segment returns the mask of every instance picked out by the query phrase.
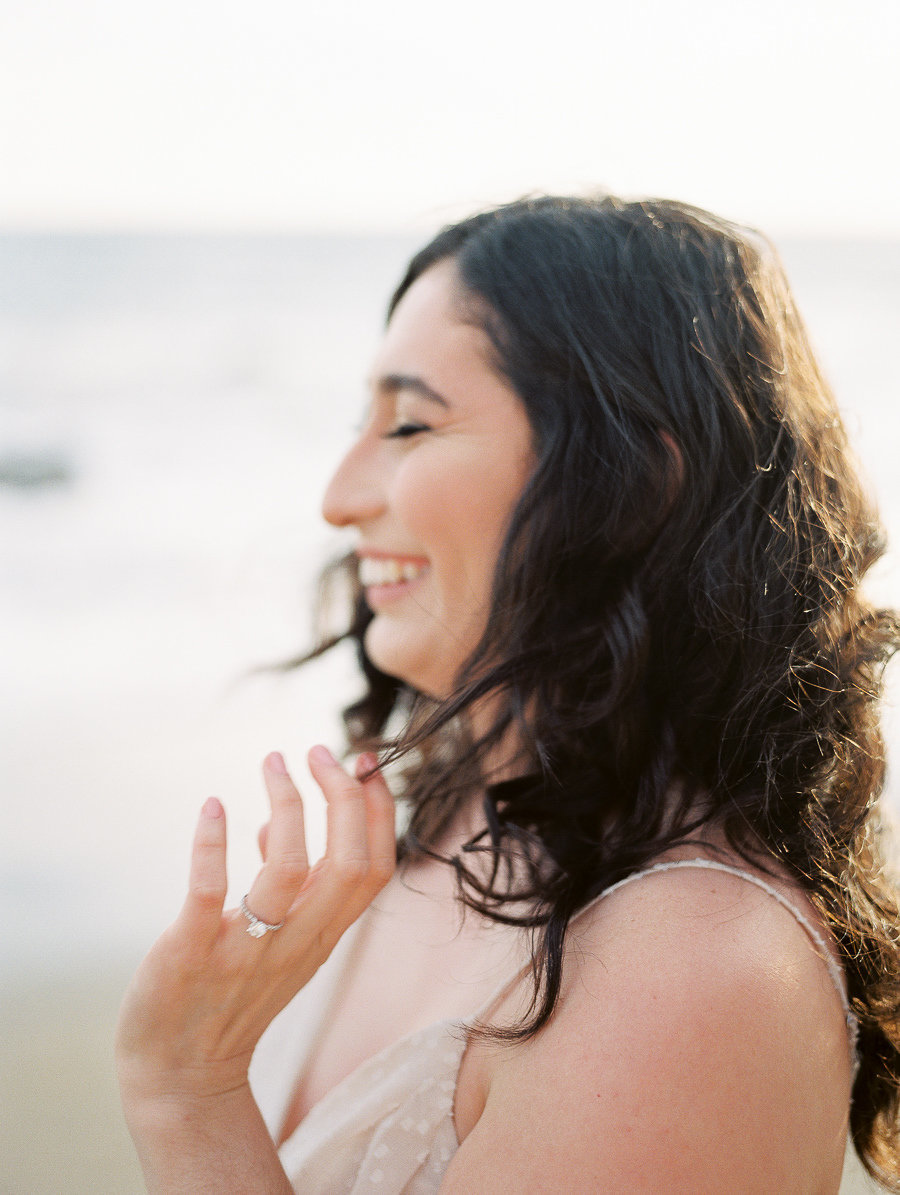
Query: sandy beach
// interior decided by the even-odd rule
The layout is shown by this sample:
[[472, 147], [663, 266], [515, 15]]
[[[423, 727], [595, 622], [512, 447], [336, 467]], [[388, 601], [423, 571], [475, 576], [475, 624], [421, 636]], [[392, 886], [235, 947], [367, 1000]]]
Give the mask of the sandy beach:
[[112, 1052], [113, 1034], [118, 1007], [131, 967], [109, 964], [75, 972], [64, 979], [33, 973], [4, 985], [0, 1000], [3, 1031], [0, 1037], [0, 1072], [4, 1076], [0, 1116], [0, 1193], [7, 1195], [135, 1195], [144, 1189], [133, 1148], [119, 1107]]

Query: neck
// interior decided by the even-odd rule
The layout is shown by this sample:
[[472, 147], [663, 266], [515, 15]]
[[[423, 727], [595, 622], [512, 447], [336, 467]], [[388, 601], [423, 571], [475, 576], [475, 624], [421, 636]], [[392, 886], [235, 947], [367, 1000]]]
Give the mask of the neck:
[[[519, 727], [510, 723], [499, 740], [490, 747], [483, 761], [483, 772], [486, 785], [492, 785], [516, 778], [533, 770], [534, 762], [522, 739]], [[488, 734], [500, 715], [500, 696], [493, 692], [475, 705], [467, 715], [471, 734], [475, 740]]]

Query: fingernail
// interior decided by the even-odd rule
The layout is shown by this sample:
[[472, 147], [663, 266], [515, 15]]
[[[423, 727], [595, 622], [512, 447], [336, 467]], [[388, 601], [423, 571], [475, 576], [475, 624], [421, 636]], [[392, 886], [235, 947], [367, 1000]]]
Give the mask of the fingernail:
[[266, 763], [270, 770], [274, 773], [283, 775], [287, 775], [287, 768], [283, 757], [280, 752], [272, 752], [267, 756]]
[[338, 765], [338, 761], [327, 747], [321, 744], [313, 747], [310, 752], [310, 759], [329, 766], [334, 766]]
[[220, 818], [224, 815], [224, 810], [222, 805], [218, 798], [214, 797], [209, 797], [202, 808], [203, 815], [209, 818], [214, 819]]
[[374, 773], [378, 771], [379, 763], [376, 755], [371, 752], [364, 752], [357, 758], [356, 770], [357, 776]]

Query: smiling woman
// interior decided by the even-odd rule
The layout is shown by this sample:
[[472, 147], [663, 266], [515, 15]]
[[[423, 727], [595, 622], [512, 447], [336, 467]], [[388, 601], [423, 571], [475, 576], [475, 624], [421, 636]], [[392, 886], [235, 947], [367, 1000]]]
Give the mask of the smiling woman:
[[373, 368], [373, 400], [363, 433], [341, 464], [326, 493], [322, 513], [331, 524], [357, 527], [361, 539], [357, 549], [366, 603], [375, 615], [365, 633], [366, 656], [383, 672], [407, 682], [419, 692], [442, 697], [450, 694], [462, 666], [475, 648], [485, 627], [498, 554], [512, 513], [534, 464], [532, 429], [520, 399], [491, 363], [491, 342], [483, 330], [466, 318], [458, 276], [452, 263], [440, 263], [414, 283], [396, 306]]
[[[263, 766], [273, 817], [261, 837], [264, 865], [239, 909], [225, 911], [225, 812], [211, 800], [200, 815], [186, 906], [135, 976], [120, 1020], [119, 1065], [126, 1111], [151, 1190], [465, 1192], [838, 1192], [848, 1137], [874, 1173], [899, 1181], [900, 973], [896, 895], [883, 870], [877, 812], [884, 771], [877, 707], [883, 666], [900, 642], [897, 619], [865, 602], [859, 583], [882, 549], [877, 523], [855, 475], [841, 424], [773, 252], [758, 235], [678, 203], [544, 198], [512, 204], [447, 228], [415, 257], [397, 291], [371, 376], [372, 406], [325, 494], [324, 517], [358, 532], [356, 550], [327, 574], [346, 585], [342, 627], [311, 655], [346, 637], [357, 645], [366, 691], [345, 713], [351, 769], [315, 746], [309, 765], [328, 802], [328, 848], [315, 867], [306, 860], [302, 802], [277, 752]], [[405, 804], [405, 830], [395, 844], [393, 799]]]

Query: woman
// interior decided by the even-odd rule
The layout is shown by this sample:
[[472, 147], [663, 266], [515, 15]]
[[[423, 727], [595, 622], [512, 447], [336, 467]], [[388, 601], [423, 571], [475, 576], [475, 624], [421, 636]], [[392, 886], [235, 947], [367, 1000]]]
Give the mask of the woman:
[[[300, 799], [277, 752], [263, 766], [273, 817], [261, 840], [265, 863], [240, 909], [225, 912], [225, 825], [219, 802], [207, 801], [198, 827], [187, 903], [136, 975], [122, 1014], [118, 1057], [126, 1111], [151, 1191], [838, 1191], [847, 1130], [873, 1171], [898, 1176], [898, 953], [894, 896], [881, 871], [875, 805], [884, 774], [876, 707], [882, 666], [898, 644], [898, 623], [862, 600], [858, 584], [882, 545], [849, 459], [842, 428], [771, 250], [750, 233], [676, 203], [544, 198], [511, 204], [446, 229], [414, 259], [392, 302], [364, 427], [325, 494], [325, 518], [358, 531], [357, 549], [329, 578], [349, 584], [350, 618], [319, 650], [348, 635], [358, 642], [367, 692], [345, 714], [354, 770], [316, 746], [309, 765], [329, 804], [326, 856], [308, 868]], [[393, 803], [377, 755], [410, 811], [395, 863]]]

